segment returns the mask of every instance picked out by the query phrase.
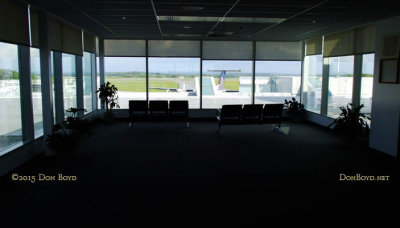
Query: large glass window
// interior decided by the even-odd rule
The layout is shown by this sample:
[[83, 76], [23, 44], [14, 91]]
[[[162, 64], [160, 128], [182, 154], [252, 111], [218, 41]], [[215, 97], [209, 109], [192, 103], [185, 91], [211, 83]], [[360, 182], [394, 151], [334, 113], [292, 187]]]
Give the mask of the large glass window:
[[20, 87], [18, 63], [18, 49], [17, 45], [0, 42], [0, 113], [0, 151], [14, 144], [22, 141], [22, 135], [20, 91]]
[[345, 56], [341, 57], [333, 57], [329, 58], [329, 84], [328, 99], [328, 103], [327, 116], [335, 117], [339, 115], [341, 111], [340, 111], [339, 107], [344, 106], [352, 102], [353, 80], [354, 56]]
[[200, 96], [199, 92], [200, 84], [200, 58], [149, 58], [149, 100], [189, 100], [189, 108], [200, 108]]
[[252, 84], [252, 61], [207, 60], [203, 60], [203, 78], [202, 80], [203, 108], [221, 108], [222, 105], [227, 104], [251, 104]]
[[31, 61], [31, 66], [32, 88], [32, 92], [33, 112], [34, 126], [35, 138], [40, 136], [43, 135], [43, 121], [42, 102], [41, 81], [40, 58], [40, 50], [36, 48], [32, 48], [30, 49]]
[[320, 113], [321, 109], [322, 82], [323, 59], [322, 55], [314, 55], [310, 56], [306, 56], [304, 61], [304, 67], [303, 90], [303, 94], [302, 101], [306, 110], [317, 113]]
[[108, 81], [116, 86], [118, 90], [118, 100], [120, 108], [127, 109], [129, 108], [128, 100], [146, 100], [146, 58], [142, 57], [105, 57], [105, 82]]
[[63, 90], [64, 106], [64, 110], [65, 116], [69, 115], [70, 114], [65, 111], [72, 107], [77, 107], [76, 80], [76, 76], [75, 57], [74, 55], [66, 54], [62, 53], [62, 63], [63, 85]]
[[364, 104], [364, 108], [361, 111], [365, 113], [371, 113], [372, 98], [373, 86], [374, 63], [374, 59], [375, 55], [373, 54], [364, 54], [363, 57], [362, 71], [361, 88], [360, 104]]
[[83, 78], [84, 98], [84, 108], [86, 109], [87, 113], [91, 112], [93, 110], [92, 99], [92, 77], [91, 58], [91, 53], [85, 52], [84, 51], [83, 60]]
[[[300, 98], [301, 74], [301, 61], [257, 61], [256, 64], [255, 93], [255, 103], [259, 104], [272, 103], [283, 103], [285, 99], [290, 99], [294, 96], [298, 101]], [[252, 82], [250, 77], [246, 79], [251, 81], [247, 81], [246, 86], [251, 90], [251, 86]], [[244, 80], [240, 82], [240, 86], [245, 85]]]

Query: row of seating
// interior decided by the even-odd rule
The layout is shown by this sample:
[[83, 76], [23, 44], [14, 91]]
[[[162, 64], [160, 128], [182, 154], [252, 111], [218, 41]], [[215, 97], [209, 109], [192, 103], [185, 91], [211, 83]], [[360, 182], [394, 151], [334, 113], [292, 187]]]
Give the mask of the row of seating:
[[220, 130], [222, 125], [237, 124], [243, 124], [256, 123], [260, 124], [265, 123], [274, 123], [278, 124], [278, 128], [280, 128], [281, 124], [283, 108], [283, 104], [264, 104], [266, 105], [258, 104], [248, 104], [244, 105], [223, 105], [217, 112], [218, 129]]
[[134, 126], [132, 124], [138, 120], [149, 119], [149, 118], [160, 119], [160, 118], [167, 119], [180, 119], [184, 120], [187, 128], [189, 127], [189, 119], [188, 100], [177, 100], [173, 101], [161, 100], [153, 100], [149, 101], [143, 100], [129, 100], [129, 112], [130, 126]]

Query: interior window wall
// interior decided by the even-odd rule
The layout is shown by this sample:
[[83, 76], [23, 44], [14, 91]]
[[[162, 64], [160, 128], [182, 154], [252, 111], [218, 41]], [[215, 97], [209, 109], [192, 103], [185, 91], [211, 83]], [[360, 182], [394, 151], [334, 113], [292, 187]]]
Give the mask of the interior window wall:
[[329, 77], [328, 102], [327, 115], [331, 117], [336, 117], [341, 113], [339, 107], [344, 106], [352, 102], [353, 81], [354, 61], [354, 56], [341, 56], [339, 57], [333, 57], [329, 58]]
[[0, 117], [0, 151], [5, 149], [15, 143], [22, 142], [22, 126], [21, 122], [20, 87], [18, 61], [18, 46], [16, 45], [0, 42]]
[[200, 58], [162, 58], [154, 57], [149, 59], [149, 100], [189, 100], [189, 108], [196, 109], [200, 108]]
[[252, 61], [228, 60], [204, 60], [203, 63], [202, 96], [203, 94], [202, 100], [203, 102], [202, 107], [206, 109], [219, 108], [226, 104], [252, 104], [251, 98], [252, 70]]
[[375, 54], [364, 54], [363, 57], [362, 69], [361, 88], [360, 100], [360, 104], [364, 104], [364, 109], [363, 107], [362, 112], [367, 113], [371, 113], [372, 98], [373, 84], [374, 62]]
[[323, 59], [322, 54], [320, 55], [316, 55], [306, 56], [305, 59], [304, 68], [305, 68], [303, 77], [303, 98], [302, 96], [304, 106], [306, 110], [317, 113], [320, 113], [321, 109], [322, 84], [322, 79]]
[[116, 86], [118, 90], [118, 101], [121, 109], [129, 109], [129, 100], [146, 100], [146, 57], [105, 57], [105, 82], [108, 81]]
[[[301, 61], [256, 61], [255, 96], [255, 104], [276, 103], [283, 103], [285, 99], [290, 99], [294, 97], [298, 100], [300, 99], [301, 77]], [[248, 86], [251, 90], [252, 81], [250, 80]]]
[[76, 78], [75, 56], [73, 55], [63, 53], [62, 56], [62, 68], [63, 84], [63, 88], [64, 110], [64, 115], [67, 116], [71, 114], [65, 111], [72, 107], [76, 108], [77, 106], [77, 99]]
[[85, 52], [84, 51], [83, 60], [83, 80], [84, 86], [83, 84], [84, 92], [84, 109], [86, 109], [86, 113], [90, 113], [93, 109], [92, 100], [92, 77], [91, 58], [91, 53]]
[[43, 135], [43, 121], [42, 102], [41, 81], [40, 58], [40, 50], [36, 48], [30, 48], [31, 66], [32, 88], [33, 115], [35, 138]]

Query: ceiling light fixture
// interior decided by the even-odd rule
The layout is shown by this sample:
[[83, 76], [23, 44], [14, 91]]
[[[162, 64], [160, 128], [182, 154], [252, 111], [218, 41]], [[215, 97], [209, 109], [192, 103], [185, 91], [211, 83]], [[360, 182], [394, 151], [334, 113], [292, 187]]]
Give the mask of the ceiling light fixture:
[[122, 20], [125, 20], [127, 18], [124, 16], [123, 15]]
[[189, 26], [183, 26], [184, 29], [191, 29], [193, 27]]

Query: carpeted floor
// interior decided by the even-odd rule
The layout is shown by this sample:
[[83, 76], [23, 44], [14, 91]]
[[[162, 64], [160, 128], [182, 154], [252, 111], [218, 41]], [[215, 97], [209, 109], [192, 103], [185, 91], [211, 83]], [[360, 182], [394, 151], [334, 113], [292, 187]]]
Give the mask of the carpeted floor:
[[[1, 224], [31, 225], [37, 222], [54, 227], [58, 225], [105, 226], [117, 227], [126, 224], [142, 227], [257, 227], [268, 224], [271, 220], [290, 221], [325, 219], [358, 219], [362, 218], [377, 219], [389, 219], [399, 215], [394, 208], [399, 207], [399, 164], [397, 159], [361, 146], [357, 147], [344, 144], [341, 139], [325, 129], [308, 124], [287, 123], [283, 128], [284, 134], [273, 133], [271, 125], [225, 126], [219, 134], [216, 123], [211, 121], [192, 122], [188, 130], [179, 122], [138, 123], [130, 129], [126, 121], [109, 125], [95, 123], [92, 129], [94, 136], [83, 138], [76, 157], [71, 159], [37, 157], [0, 179], [0, 190]], [[77, 181], [38, 181], [34, 183], [12, 181], [10, 176], [15, 173], [21, 175], [77, 175]], [[390, 176], [389, 181], [339, 181], [340, 173], [348, 175], [360, 175]]]

